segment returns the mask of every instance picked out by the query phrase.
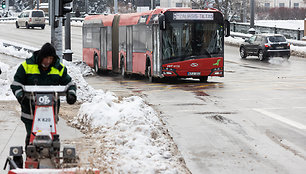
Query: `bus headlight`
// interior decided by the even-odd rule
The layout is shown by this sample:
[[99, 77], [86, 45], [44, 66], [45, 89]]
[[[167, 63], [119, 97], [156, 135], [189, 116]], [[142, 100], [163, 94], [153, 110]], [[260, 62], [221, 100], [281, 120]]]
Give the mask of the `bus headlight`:
[[168, 71], [163, 71], [163, 74], [170, 75], [174, 74], [173, 73]]

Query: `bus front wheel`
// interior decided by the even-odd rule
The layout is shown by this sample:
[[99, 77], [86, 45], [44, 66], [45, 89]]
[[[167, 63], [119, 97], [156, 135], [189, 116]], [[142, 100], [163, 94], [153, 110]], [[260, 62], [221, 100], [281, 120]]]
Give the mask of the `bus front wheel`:
[[207, 82], [208, 78], [208, 76], [204, 76], [199, 78], [200, 82]]

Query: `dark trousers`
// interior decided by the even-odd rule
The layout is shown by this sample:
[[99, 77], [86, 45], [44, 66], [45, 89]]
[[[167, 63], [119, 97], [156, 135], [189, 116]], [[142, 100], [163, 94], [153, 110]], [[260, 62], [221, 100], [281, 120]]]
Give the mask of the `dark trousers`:
[[31, 132], [33, 120], [28, 119], [21, 117], [22, 122], [25, 124], [26, 131], [27, 133], [25, 141], [25, 145], [27, 148], [28, 143], [29, 144]]

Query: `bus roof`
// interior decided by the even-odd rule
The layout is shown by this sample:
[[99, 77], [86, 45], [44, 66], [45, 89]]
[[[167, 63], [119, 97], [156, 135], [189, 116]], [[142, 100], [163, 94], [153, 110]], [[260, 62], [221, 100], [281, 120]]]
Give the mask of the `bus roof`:
[[99, 23], [104, 25], [102, 26], [112, 26], [112, 22], [115, 15], [116, 14], [110, 14], [108, 15], [94, 15], [85, 17], [84, 22], [84, 24], [93, 23]]
[[138, 13], [115, 14], [103, 15], [97, 15], [87, 16], [84, 21], [84, 24], [94, 23], [99, 24], [103, 24], [103, 26], [112, 26], [112, 23], [115, 16], [118, 15], [120, 16], [119, 24], [120, 26], [131, 25], [135, 25], [139, 23], [141, 17], [145, 20], [142, 22], [148, 23], [153, 15], [156, 14], [164, 13], [168, 11], [195, 12], [218, 12], [222, 13], [218, 10], [213, 8], [203, 9], [180, 8], [158, 8], [156, 9], [144, 12]]
[[148, 21], [147, 20], [147, 17], [145, 16], [149, 16], [152, 12], [153, 11], [145, 11], [147, 12], [138, 13], [134, 13], [120, 14], [120, 19], [119, 24], [120, 26], [125, 25], [134, 25], [138, 24], [140, 18], [143, 17], [144, 17], [145, 21], [144, 22]]

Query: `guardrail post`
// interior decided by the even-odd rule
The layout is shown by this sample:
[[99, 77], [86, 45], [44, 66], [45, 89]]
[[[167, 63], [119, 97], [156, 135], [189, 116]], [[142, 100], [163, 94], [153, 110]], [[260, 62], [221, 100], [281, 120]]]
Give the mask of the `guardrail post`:
[[297, 31], [297, 40], [298, 40], [302, 39], [300, 37], [300, 28], [298, 28]]
[[233, 25], [233, 32], [237, 31], [236, 30], [236, 22], [234, 22]]
[[275, 24], [274, 30], [274, 34], [277, 34], [277, 29]]

